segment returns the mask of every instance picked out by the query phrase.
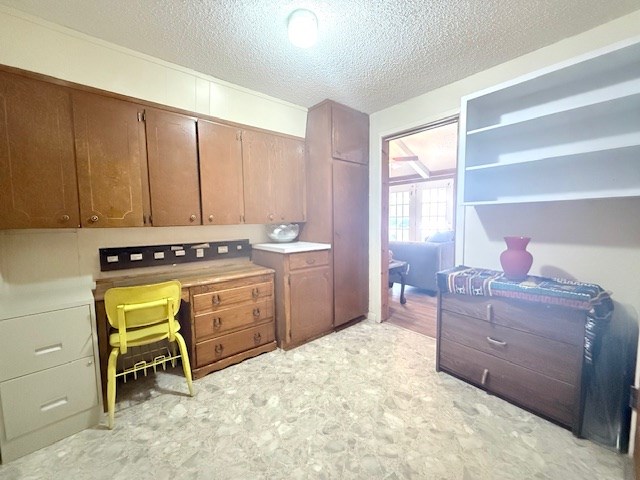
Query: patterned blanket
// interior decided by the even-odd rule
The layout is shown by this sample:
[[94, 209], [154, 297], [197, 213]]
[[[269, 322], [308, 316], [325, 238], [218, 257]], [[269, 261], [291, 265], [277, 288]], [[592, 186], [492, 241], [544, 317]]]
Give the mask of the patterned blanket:
[[535, 302], [565, 306], [584, 310], [587, 315], [585, 335], [585, 362], [591, 364], [595, 343], [606, 324], [611, 318], [613, 311], [613, 303], [609, 294], [598, 285], [573, 281], [565, 279], [556, 279], [534, 276], [528, 276], [525, 280], [517, 281], [510, 280], [505, 277], [503, 272], [469, 267], [463, 265], [436, 273], [439, 291], [464, 295], [505, 297]]

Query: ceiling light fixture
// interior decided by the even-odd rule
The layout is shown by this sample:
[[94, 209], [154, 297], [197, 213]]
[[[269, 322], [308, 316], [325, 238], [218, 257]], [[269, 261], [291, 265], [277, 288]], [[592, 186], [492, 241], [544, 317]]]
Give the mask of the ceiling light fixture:
[[303, 9], [299, 9], [292, 12], [288, 20], [288, 33], [289, 39], [293, 45], [302, 48], [308, 48], [314, 45], [317, 41], [318, 27], [317, 18], [315, 14], [309, 10]]

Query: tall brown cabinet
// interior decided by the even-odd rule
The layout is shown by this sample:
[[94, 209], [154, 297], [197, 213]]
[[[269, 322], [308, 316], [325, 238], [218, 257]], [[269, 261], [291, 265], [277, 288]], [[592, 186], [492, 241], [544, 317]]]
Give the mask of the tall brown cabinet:
[[368, 195], [369, 119], [367, 115], [340, 104], [327, 100], [309, 109], [307, 120], [306, 153], [307, 205], [307, 221], [300, 235], [301, 240], [313, 242], [331, 243], [334, 296], [334, 326], [338, 327], [368, 313]]

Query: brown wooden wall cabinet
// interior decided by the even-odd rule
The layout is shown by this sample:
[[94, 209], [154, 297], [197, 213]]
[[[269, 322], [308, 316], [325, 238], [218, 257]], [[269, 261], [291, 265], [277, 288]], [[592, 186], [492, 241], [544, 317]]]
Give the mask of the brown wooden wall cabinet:
[[167, 226], [291, 222], [305, 222], [304, 140], [290, 136], [216, 121], [183, 111], [144, 102], [0, 65], [0, 97], [3, 101], [0, 124], [0, 228], [107, 227]]
[[516, 300], [448, 294], [440, 294], [438, 304], [438, 336], [436, 369], [451, 373], [471, 383], [571, 429], [578, 436], [582, 417], [581, 382], [586, 312], [570, 308]]
[[180, 226], [201, 224], [200, 192], [199, 187], [198, 154], [196, 127], [196, 118], [155, 109], [145, 109], [145, 117], [149, 178], [152, 218], [152, 224], [156, 226]]
[[239, 128], [203, 120], [199, 120], [197, 125], [198, 131], [198, 141], [200, 177], [200, 189], [202, 206], [203, 224], [238, 224], [243, 222], [244, 218], [243, 177], [241, 128]]
[[333, 290], [329, 250], [312, 251], [286, 254], [255, 249], [252, 252], [252, 259], [255, 263], [275, 270], [276, 339], [280, 348], [289, 349], [333, 331]]
[[0, 72], [0, 186], [0, 228], [45, 228], [76, 227], [80, 226], [72, 121], [71, 99], [68, 90], [57, 86]]
[[82, 227], [128, 227], [143, 226], [149, 214], [149, 202], [145, 129], [142, 117], [144, 110], [140, 105], [87, 93], [73, 92], [73, 101], [76, 153], [81, 220]]
[[369, 124], [367, 115], [331, 101], [325, 101], [309, 109], [307, 120], [306, 155], [307, 221], [300, 235], [302, 241], [332, 243], [333, 264], [332, 264], [334, 292], [334, 327], [342, 325], [367, 314], [368, 310], [368, 143]]
[[243, 130], [242, 135], [242, 147], [244, 190], [245, 223], [253, 224], [301, 222], [305, 221], [305, 205], [304, 142], [253, 130]]

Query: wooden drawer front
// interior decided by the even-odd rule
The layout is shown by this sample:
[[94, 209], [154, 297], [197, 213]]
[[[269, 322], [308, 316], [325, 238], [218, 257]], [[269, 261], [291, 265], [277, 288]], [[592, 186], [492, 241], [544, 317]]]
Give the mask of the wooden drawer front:
[[218, 281], [213, 281], [210, 283], [190, 287], [190, 291], [194, 295], [232, 289], [246, 286], [250, 286], [262, 283], [267, 283], [273, 281], [273, 274], [260, 274], [256, 275], [232, 280]]
[[443, 294], [441, 309], [481, 319], [489, 322], [532, 333], [541, 336], [576, 345], [583, 345], [584, 339], [584, 327], [586, 316], [586, 312], [564, 307], [521, 301], [513, 301], [502, 299], [450, 294]]
[[329, 250], [323, 250], [321, 251], [315, 251], [289, 254], [289, 264], [290, 270], [293, 270], [318, 266], [329, 265]]
[[198, 367], [210, 364], [214, 362], [233, 355], [267, 343], [273, 342], [275, 338], [275, 331], [274, 322], [270, 322], [265, 324], [225, 335], [196, 344], [196, 363]]
[[273, 302], [272, 298], [267, 298], [254, 303], [232, 307], [202, 314], [195, 315], [195, 334], [196, 340], [201, 340], [212, 336], [221, 334], [258, 323], [273, 317]]
[[260, 283], [226, 290], [222, 290], [201, 294], [197, 294], [193, 296], [194, 312], [216, 311], [241, 302], [252, 302], [252, 304], [256, 304], [258, 300], [272, 296], [273, 287], [273, 283]]
[[[443, 339], [440, 343], [440, 367], [444, 370], [454, 373], [474, 384], [485, 388], [489, 391], [497, 394], [531, 410], [553, 419], [567, 426], [572, 427], [577, 414], [575, 386], [553, 379], [527, 369], [465, 346]], [[482, 385], [482, 378], [486, 369], [488, 371], [484, 385]]]
[[93, 349], [91, 329], [91, 319], [89, 305], [77, 307], [16, 318], [0, 322], [0, 381], [6, 380], [62, 364], [81, 357], [93, 355]]
[[570, 384], [578, 385], [580, 381], [579, 375], [582, 361], [582, 347], [575, 345], [570, 345], [509, 328], [443, 310], [440, 334], [441, 338], [465, 345]]
[[2, 406], [5, 436], [9, 440], [24, 434], [54, 423], [95, 406], [98, 402], [94, 362], [91, 356], [60, 366], [0, 383], [0, 398]]

